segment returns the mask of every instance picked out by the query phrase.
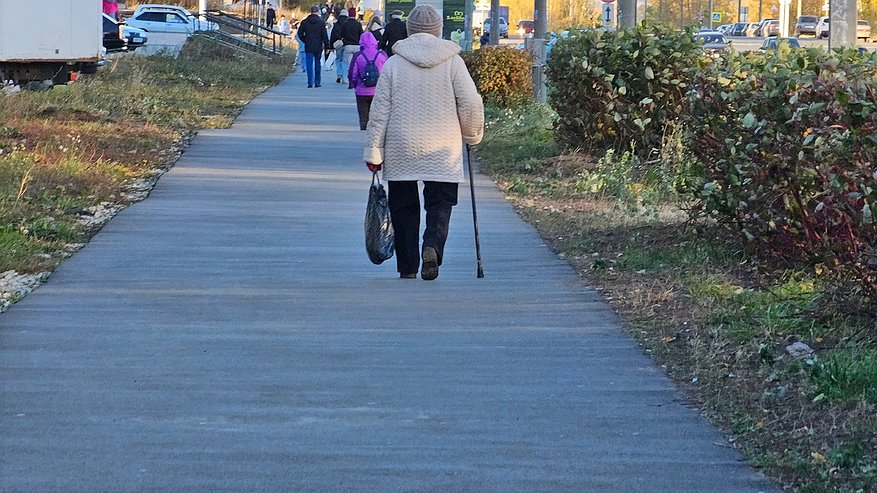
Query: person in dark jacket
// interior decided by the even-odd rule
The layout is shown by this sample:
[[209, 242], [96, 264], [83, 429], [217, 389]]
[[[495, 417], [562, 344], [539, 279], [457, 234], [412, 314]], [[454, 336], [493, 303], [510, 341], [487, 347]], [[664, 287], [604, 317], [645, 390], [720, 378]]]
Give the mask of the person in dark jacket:
[[311, 13], [299, 26], [298, 36], [305, 45], [305, 63], [308, 79], [308, 88], [321, 87], [321, 58], [324, 52], [328, 51], [330, 45], [325, 25], [320, 16], [320, 8], [316, 6], [311, 8]]
[[359, 47], [360, 38], [363, 32], [362, 25], [356, 18], [350, 18], [345, 10], [339, 10], [339, 21], [335, 24], [330, 41], [333, 47], [339, 39], [344, 45], [340, 48], [336, 48], [336, 56], [337, 78], [336, 82], [345, 84], [347, 83], [344, 79], [347, 75], [350, 61], [355, 54], [359, 52], [360, 46]]
[[274, 6], [269, 2], [266, 6], [266, 27], [273, 30], [276, 22], [276, 11]]
[[402, 20], [403, 12], [398, 10], [392, 12], [390, 21], [386, 24], [382, 38], [378, 47], [392, 57], [393, 54], [392, 46], [397, 42], [408, 37], [406, 25]]

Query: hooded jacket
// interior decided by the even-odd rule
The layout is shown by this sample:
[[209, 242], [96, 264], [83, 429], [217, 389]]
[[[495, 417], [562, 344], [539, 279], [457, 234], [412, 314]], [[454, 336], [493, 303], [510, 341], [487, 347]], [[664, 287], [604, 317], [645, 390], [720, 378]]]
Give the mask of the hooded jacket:
[[388, 57], [383, 51], [378, 51], [378, 43], [372, 32], [365, 32], [360, 39], [360, 50], [354, 57], [350, 65], [348, 75], [349, 87], [353, 88], [356, 96], [374, 96], [375, 92], [375, 87], [366, 87], [363, 83], [365, 75], [366, 67], [369, 61], [374, 60], [377, 68], [380, 73], [385, 62], [387, 61]]
[[317, 54], [321, 53], [330, 46], [327, 31], [326, 33], [325, 24], [317, 14], [312, 14], [302, 21], [299, 27], [298, 35], [305, 45], [305, 51], [309, 53]]
[[460, 183], [464, 181], [462, 151], [462, 144], [477, 144], [483, 139], [484, 111], [482, 100], [464, 63], [458, 54], [460, 50], [458, 44], [424, 33], [417, 33], [395, 44], [394, 49], [396, 56], [390, 57], [383, 67], [372, 102], [366, 142], [363, 157], [367, 163], [383, 163], [384, 178], [389, 181], [431, 181]]

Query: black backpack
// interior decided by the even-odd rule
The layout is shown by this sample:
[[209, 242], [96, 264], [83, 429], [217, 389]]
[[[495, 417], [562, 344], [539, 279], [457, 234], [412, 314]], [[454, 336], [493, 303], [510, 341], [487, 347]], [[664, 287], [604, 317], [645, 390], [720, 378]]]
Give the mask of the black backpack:
[[376, 65], [376, 60], [381, 53], [381, 51], [378, 51], [373, 60], [367, 60], [365, 68], [362, 79], [363, 85], [366, 87], [375, 87], [377, 84], [379, 76], [379, 71]]

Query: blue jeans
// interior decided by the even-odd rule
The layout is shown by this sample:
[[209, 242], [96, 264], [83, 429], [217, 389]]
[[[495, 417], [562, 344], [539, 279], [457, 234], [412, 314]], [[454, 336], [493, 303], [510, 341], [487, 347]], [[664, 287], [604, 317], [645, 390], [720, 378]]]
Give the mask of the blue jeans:
[[322, 53], [317, 53], [305, 52], [305, 63], [307, 72], [308, 84], [309, 87], [314, 86], [321, 86], [321, 67]]
[[306, 72], [305, 61], [305, 52], [303, 48], [303, 42], [302, 44], [302, 48], [298, 51], [296, 63], [301, 67], [301, 72]]
[[336, 59], [335, 63], [336, 71], [336, 76], [341, 78], [342, 80], [346, 80], [347, 76], [347, 72], [346, 53], [347, 46], [345, 46], [340, 49], [336, 49]]

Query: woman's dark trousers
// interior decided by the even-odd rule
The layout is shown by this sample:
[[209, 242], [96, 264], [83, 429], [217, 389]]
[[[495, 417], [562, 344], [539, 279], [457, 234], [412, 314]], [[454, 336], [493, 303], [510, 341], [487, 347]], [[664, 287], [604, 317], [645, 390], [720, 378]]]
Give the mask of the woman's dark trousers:
[[[420, 218], [420, 199], [417, 181], [388, 181], [388, 202], [395, 234], [395, 249], [398, 273], [403, 274], [415, 273], [419, 270], [421, 249], [419, 242]], [[432, 247], [437, 251], [438, 265], [442, 265], [443, 251], [447, 238], [452, 207], [456, 205], [458, 200], [458, 184], [454, 183], [425, 181], [423, 195], [426, 214], [426, 226], [423, 236], [423, 247]]]
[[366, 130], [370, 114], [370, 107], [372, 103], [373, 96], [356, 96], [356, 100], [359, 117], [360, 126], [361, 130]]

